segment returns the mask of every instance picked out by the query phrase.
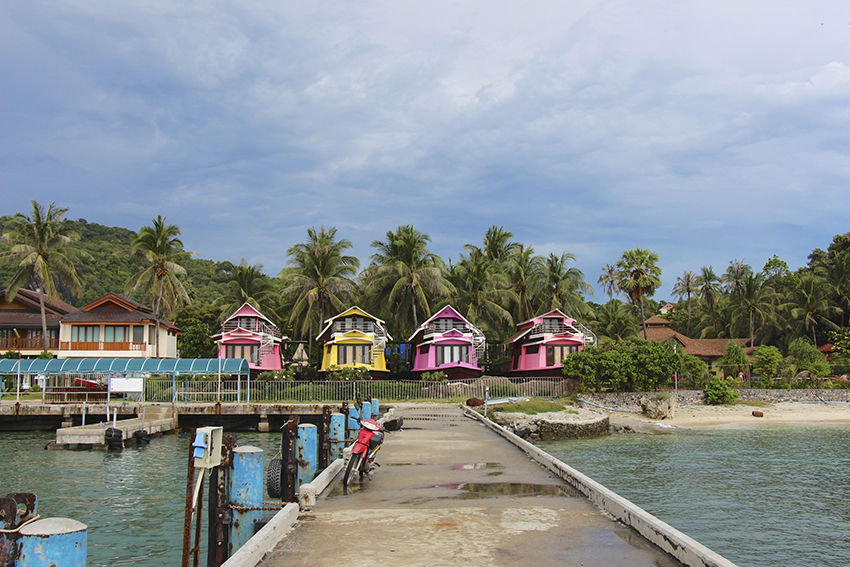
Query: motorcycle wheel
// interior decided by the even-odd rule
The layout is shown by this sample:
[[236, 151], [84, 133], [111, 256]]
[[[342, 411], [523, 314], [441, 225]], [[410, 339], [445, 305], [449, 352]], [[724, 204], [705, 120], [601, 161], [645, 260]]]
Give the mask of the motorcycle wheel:
[[360, 470], [363, 459], [363, 453], [359, 453], [355, 454], [352, 454], [347, 465], [343, 480], [343, 485], [346, 487], [350, 486], [352, 480], [355, 475], [355, 471], [359, 472]]

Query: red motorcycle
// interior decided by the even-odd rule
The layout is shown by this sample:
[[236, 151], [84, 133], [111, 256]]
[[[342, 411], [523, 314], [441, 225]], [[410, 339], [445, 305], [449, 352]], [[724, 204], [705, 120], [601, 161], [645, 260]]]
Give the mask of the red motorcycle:
[[350, 458], [347, 465], [343, 480], [344, 487], [350, 486], [355, 472], [359, 474], [360, 479], [368, 475], [370, 479], [373, 468], [380, 465], [374, 462], [375, 456], [382, 446], [385, 428], [373, 419], [357, 420], [361, 426], [357, 439], [352, 447]]

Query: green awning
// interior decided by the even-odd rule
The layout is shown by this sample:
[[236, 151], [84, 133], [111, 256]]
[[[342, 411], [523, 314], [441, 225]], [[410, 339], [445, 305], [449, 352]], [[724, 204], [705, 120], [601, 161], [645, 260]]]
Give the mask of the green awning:
[[211, 374], [219, 373], [247, 375], [251, 371], [247, 359], [180, 359], [168, 358], [160, 359], [122, 358], [80, 358], [73, 359], [0, 359], [0, 374], [47, 374], [51, 375], [68, 374], [124, 374], [137, 373], [160, 374]]

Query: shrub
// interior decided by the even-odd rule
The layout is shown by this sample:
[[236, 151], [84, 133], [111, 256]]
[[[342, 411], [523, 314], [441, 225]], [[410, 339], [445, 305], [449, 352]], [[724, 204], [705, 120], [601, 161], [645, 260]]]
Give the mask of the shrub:
[[447, 376], [444, 372], [440, 371], [431, 371], [422, 373], [421, 380], [427, 382], [443, 382], [447, 380]]
[[729, 382], [718, 378], [715, 378], [707, 383], [705, 389], [705, 400], [707, 404], [714, 405], [720, 405], [732, 403], [737, 400], [739, 396], [737, 392], [733, 391]]
[[358, 381], [371, 380], [371, 375], [366, 367], [361, 366], [351, 367], [352, 366], [341, 367], [334, 365], [327, 369], [325, 379], [331, 381]]
[[269, 381], [273, 380], [284, 381], [290, 381], [294, 380], [295, 374], [295, 369], [291, 367], [284, 368], [286, 369], [271, 371], [265, 371], [259, 374], [258, 380], [265, 380]]

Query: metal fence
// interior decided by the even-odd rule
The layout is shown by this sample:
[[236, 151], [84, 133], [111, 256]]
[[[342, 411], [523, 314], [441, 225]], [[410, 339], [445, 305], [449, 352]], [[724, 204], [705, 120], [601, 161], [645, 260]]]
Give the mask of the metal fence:
[[145, 383], [145, 400], [152, 402], [214, 402], [219, 400], [225, 403], [339, 402], [367, 396], [384, 401], [450, 401], [463, 400], [474, 397], [482, 399], [487, 395], [491, 398], [518, 396], [529, 397], [560, 397], [568, 395], [576, 389], [571, 381], [560, 378], [509, 379], [484, 377], [473, 381], [463, 381], [443, 383], [416, 381], [317, 381], [313, 382], [295, 381], [222, 380], [220, 384], [214, 380], [198, 380], [185, 382], [160, 379], [148, 379]]

